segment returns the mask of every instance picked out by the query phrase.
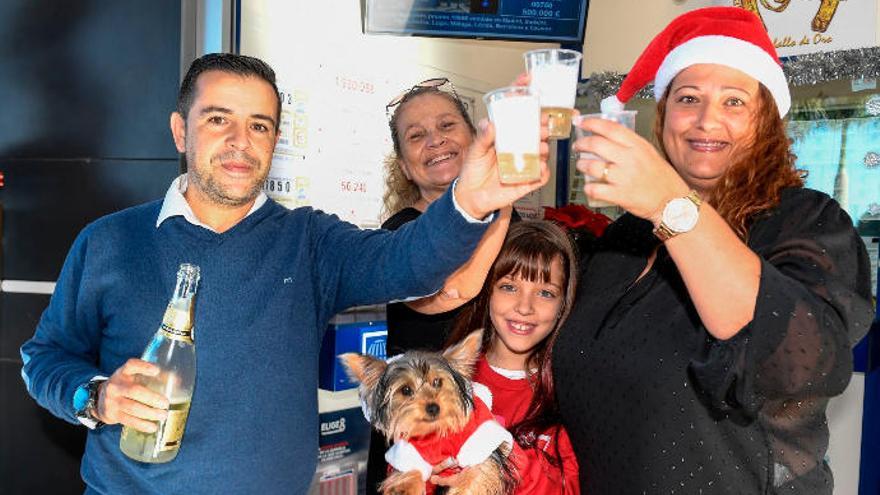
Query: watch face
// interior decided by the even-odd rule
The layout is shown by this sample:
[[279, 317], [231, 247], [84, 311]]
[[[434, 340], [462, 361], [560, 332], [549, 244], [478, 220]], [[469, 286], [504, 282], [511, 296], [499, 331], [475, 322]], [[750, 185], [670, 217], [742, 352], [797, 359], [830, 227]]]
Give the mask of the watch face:
[[74, 394], [73, 401], [75, 411], [82, 411], [86, 406], [88, 399], [89, 393], [85, 385], [84, 385], [77, 388]]
[[688, 232], [696, 225], [698, 218], [698, 208], [692, 201], [686, 198], [675, 198], [668, 203], [664, 209], [662, 217], [662, 222], [672, 230], [678, 233]]

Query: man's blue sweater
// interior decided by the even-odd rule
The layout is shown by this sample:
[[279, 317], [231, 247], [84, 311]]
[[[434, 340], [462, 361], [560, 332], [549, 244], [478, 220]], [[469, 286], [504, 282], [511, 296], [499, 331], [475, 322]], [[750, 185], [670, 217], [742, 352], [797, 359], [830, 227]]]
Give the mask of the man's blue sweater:
[[89, 432], [81, 470], [89, 493], [124, 494], [305, 494], [315, 471], [317, 452], [317, 362], [322, 335], [332, 315], [350, 306], [375, 303], [434, 292], [449, 273], [466, 260], [485, 230], [485, 224], [468, 223], [454, 208], [449, 191], [418, 220], [395, 232], [361, 230], [334, 217], [305, 207], [289, 211], [271, 200], [222, 235], [193, 225], [178, 215], [155, 227], [161, 201], [121, 211], [93, 222], [77, 238], [66, 260], [53, 296], [32, 338], [22, 346], [23, 375], [30, 393], [56, 416], [75, 423], [73, 395], [76, 388], [97, 374], [109, 376], [130, 357], [139, 357], [160, 324], [180, 263], [194, 263], [202, 269], [196, 304], [194, 337], [197, 357], [197, 376], [192, 406], [180, 452], [173, 462], [153, 465], [133, 461], [119, 451], [120, 425], [106, 426]]

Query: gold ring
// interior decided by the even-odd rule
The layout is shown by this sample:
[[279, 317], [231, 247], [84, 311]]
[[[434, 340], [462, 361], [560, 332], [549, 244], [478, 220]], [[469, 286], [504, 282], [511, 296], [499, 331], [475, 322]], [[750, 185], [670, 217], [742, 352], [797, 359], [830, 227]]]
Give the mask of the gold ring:
[[606, 162], [602, 172], [602, 179], [600, 179], [604, 182], [608, 182], [608, 180], [609, 164]]

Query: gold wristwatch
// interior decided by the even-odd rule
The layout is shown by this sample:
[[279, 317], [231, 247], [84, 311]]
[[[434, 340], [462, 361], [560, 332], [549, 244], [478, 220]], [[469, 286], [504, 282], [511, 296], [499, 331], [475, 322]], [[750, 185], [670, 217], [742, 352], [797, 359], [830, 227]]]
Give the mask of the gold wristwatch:
[[665, 241], [677, 235], [688, 232], [696, 226], [699, 216], [699, 209], [702, 203], [702, 199], [696, 191], [692, 190], [687, 196], [672, 199], [665, 206], [662, 213], [660, 225], [655, 228], [653, 232], [661, 241]]

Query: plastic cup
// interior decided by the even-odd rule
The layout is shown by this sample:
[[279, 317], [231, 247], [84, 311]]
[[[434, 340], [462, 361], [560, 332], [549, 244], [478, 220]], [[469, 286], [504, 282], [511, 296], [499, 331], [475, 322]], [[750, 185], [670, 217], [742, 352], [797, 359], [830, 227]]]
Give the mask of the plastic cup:
[[549, 123], [550, 139], [569, 139], [571, 131], [571, 120], [575, 103], [577, 84], [579, 78], [581, 54], [575, 50], [557, 49], [542, 49], [529, 51], [524, 54], [526, 68], [531, 78], [530, 87], [540, 95], [542, 113], [549, 116]]
[[530, 182], [540, 179], [540, 100], [530, 88], [511, 86], [497, 89], [486, 94], [483, 98], [496, 131], [495, 145], [501, 182], [506, 184]]
[[[581, 129], [580, 124], [583, 119], [590, 118], [600, 118], [617, 122], [625, 126], [631, 130], [635, 129], [636, 110], [626, 110], [617, 112], [607, 112], [588, 114], [578, 116], [572, 119], [575, 130], [575, 134], [577, 139], [591, 135], [593, 133]], [[588, 206], [593, 208], [614, 206], [613, 204], [603, 201], [597, 200], [587, 197]], [[604, 160], [600, 156], [587, 152], [581, 152], [578, 156], [582, 159], [593, 159]], [[601, 182], [603, 179], [597, 179], [587, 174], [583, 176], [585, 183], [596, 181]]]

